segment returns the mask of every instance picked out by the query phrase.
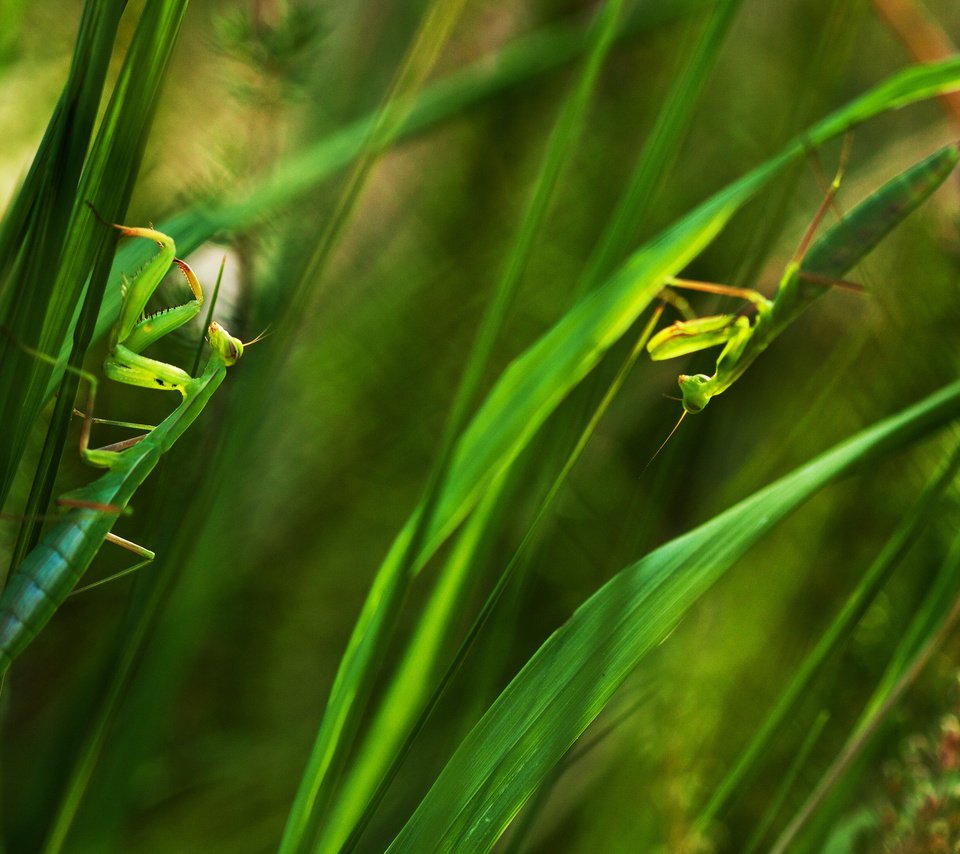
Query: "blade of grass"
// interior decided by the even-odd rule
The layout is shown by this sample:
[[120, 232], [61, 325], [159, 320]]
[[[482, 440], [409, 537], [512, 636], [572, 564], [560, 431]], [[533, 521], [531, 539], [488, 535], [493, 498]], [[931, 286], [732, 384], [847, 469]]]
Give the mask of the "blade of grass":
[[616, 209], [589, 259], [577, 286], [577, 297], [588, 292], [600, 283], [626, 252], [632, 237], [640, 231], [643, 218], [653, 205], [658, 192], [677, 157], [681, 141], [690, 122], [693, 111], [742, 0], [721, 0], [709, 20], [691, 57], [677, 77], [639, 154], [629, 181]]
[[523, 565], [535, 539], [575, 465], [642, 352], [659, 319], [660, 311], [654, 313], [602, 398], [540, 504], [523, 538], [446, 667], [441, 669], [440, 651], [450, 647], [459, 589], [467, 580], [462, 571], [468, 566], [464, 552], [471, 553], [474, 542], [482, 540], [490, 514], [503, 499], [506, 474], [500, 476], [485, 495], [481, 507], [468, 518], [453, 554], [440, 573], [412, 637], [355, 755], [349, 777], [344, 781], [338, 801], [339, 810], [331, 812], [330, 824], [334, 826], [351, 807], [355, 812], [363, 798], [369, 798], [347, 850], [353, 850], [359, 835], [433, 711], [445, 694], [508, 586]]
[[[89, 269], [93, 268], [80, 317], [75, 327], [69, 363], [78, 369], [94, 334], [97, 319], [110, 272], [117, 233], [98, 222], [87, 203], [115, 222], [122, 221], [132, 192], [155, 111], [159, 92], [186, 7], [186, 0], [153, 1], [145, 6], [79, 183], [63, 259], [50, 308], [53, 316], [70, 318], [74, 312], [73, 304], [65, 300], [72, 283], [83, 282]], [[51, 499], [79, 382], [78, 374], [65, 371], [57, 403], [24, 513], [35, 520], [22, 526], [10, 565], [15, 567], [35, 545], [42, 525], [38, 521]], [[39, 384], [26, 404], [32, 412], [42, 407], [44, 388]]]
[[747, 842], [744, 854], [752, 854], [759, 846], [776, 817], [786, 797], [796, 781], [800, 772], [809, 758], [815, 744], [822, 732], [829, 718], [827, 711], [821, 711], [808, 731], [803, 741], [792, 759], [786, 772], [778, 783], [773, 797]]
[[[602, 286], [572, 308], [557, 324], [508, 366], [465, 431], [457, 450], [452, 472], [418, 563], [421, 567], [469, 511], [496, 472], [513, 461], [561, 400], [589, 373], [609, 347], [627, 331], [660, 290], [665, 277], [675, 275], [715, 238], [734, 213], [774, 176], [806, 151], [808, 145], [818, 145], [874, 114], [909, 103], [914, 97], [925, 98], [960, 85], [960, 59], [937, 67], [927, 66], [900, 73], [812, 127], [808, 133], [792, 141], [782, 152], [716, 194], [640, 249]], [[395, 560], [414, 524], [412, 516], [385, 561]]]
[[516, 676], [462, 743], [389, 850], [488, 851], [529, 797], [647, 653], [667, 637], [686, 611], [753, 543], [818, 490], [857, 466], [889, 455], [960, 415], [960, 383], [955, 383], [844, 442], [690, 532], [667, 543], [618, 574], [579, 607], [565, 625], [552, 635]]
[[[495, 346], [564, 167], [578, 137], [597, 78], [612, 42], [622, 8], [622, 0], [607, 0], [594, 23], [591, 48], [581, 74], [561, 110], [553, 128], [518, 231], [482, 321], [453, 402], [421, 502], [393, 566], [379, 574], [374, 584], [376, 592], [365, 604], [338, 669], [311, 754], [285, 830], [281, 851], [300, 851], [311, 824], [318, 839], [325, 834], [321, 826], [328, 804], [334, 801], [340, 773], [359, 726], [362, 710], [373, 688], [396, 619], [419, 560], [419, 556], [442, 501], [447, 476], [453, 462], [457, 441], [474, 405]], [[366, 792], [341, 830], [345, 839], [371, 792]], [[323, 850], [340, 850], [339, 840]]]
[[[90, 218], [91, 214], [84, 203], [89, 199], [96, 209], [121, 218], [126, 209], [141, 162], [162, 84], [186, 8], [185, 0], [148, 4], [143, 10], [82, 178], [75, 215]], [[88, 286], [88, 296], [75, 333], [75, 355], [84, 352], [94, 332], [98, 301], [95, 289], [103, 290], [111, 264], [111, 248], [115, 232], [91, 220], [86, 231], [76, 230], [78, 237], [62, 275], [82, 275], [83, 258], [94, 252], [100, 252], [96, 270]], [[51, 852], [61, 850], [92, 768], [87, 752], [79, 761], [74, 773], [68, 776], [60, 809], [51, 826], [44, 850]], [[48, 502], [66, 431], [59, 435], [59, 447], [44, 457], [47, 463], [46, 499], [41, 497], [38, 507]], [[66, 386], [72, 374], [66, 373], [57, 405], [65, 409], [68, 421], [76, 391], [76, 383]], [[109, 238], [105, 251], [97, 246], [104, 236]], [[95, 756], [102, 730], [92, 743]]]
[[46, 363], [31, 357], [15, 341], [49, 353], [60, 354], [89, 270], [78, 280], [65, 280], [59, 276], [66, 249], [75, 232], [71, 222], [79, 182], [97, 112], [119, 20], [125, 4], [120, 0], [87, 3], [84, 8], [69, 76], [27, 178], [5, 218], [0, 240], [0, 288], [3, 298], [2, 321], [13, 336], [0, 336], [0, 419], [5, 426], [5, 440], [0, 447], [0, 504], [4, 501], [39, 408], [37, 401], [44, 395], [53, 370]]

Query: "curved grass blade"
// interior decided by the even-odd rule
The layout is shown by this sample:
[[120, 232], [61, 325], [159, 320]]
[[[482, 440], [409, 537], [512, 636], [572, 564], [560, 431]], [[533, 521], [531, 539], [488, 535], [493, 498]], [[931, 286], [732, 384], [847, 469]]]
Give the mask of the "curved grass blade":
[[615, 576], [576, 611], [567, 623], [550, 637], [513, 680], [461, 744], [416, 811], [390, 846], [390, 851], [489, 851], [525, 802], [646, 654], [666, 637], [688, 609], [758, 539], [819, 489], [857, 466], [883, 458], [960, 415], [960, 381], [851, 438], [692, 531], [664, 545]]
[[[510, 477], [498, 476], [466, 523], [453, 551], [437, 574], [430, 599], [369, 725], [365, 729], [325, 825], [322, 841], [335, 840], [363, 808], [362, 816], [351, 833], [351, 840], [357, 839], [420, 727], [470, 642], [464, 640], [446, 674], [440, 679], [450, 646], [455, 645], [454, 628], [461, 616], [461, 591], [477, 573], [470, 560], [477, 543], [489, 537], [490, 514], [509, 498], [509, 484], [517, 485], [526, 478], [513, 466]], [[656, 183], [663, 178], [663, 164], [682, 135], [724, 37], [740, 4], [740, 0], [723, 0], [711, 14], [697, 47], [667, 98], [646, 145], [639, 154], [633, 177], [611, 219], [611, 224], [577, 284], [576, 296], [592, 289], [600, 270], [607, 271], [615, 257], [626, 254], [628, 234], [636, 229], [639, 215], [649, 207]], [[633, 362], [635, 353], [621, 370], [593, 415], [583, 413], [588, 425], [565, 462], [560, 457], [546, 471], [560, 471], [533, 524], [484, 607], [484, 615], [508, 579], [519, 572], [528, 555], [530, 539], [593, 429]], [[468, 635], [476, 636], [477, 624]]]
[[[508, 366], [461, 438], [451, 476], [419, 562], [425, 562], [472, 507], [493, 476], [514, 459], [558, 404], [589, 372], [606, 352], [632, 325], [659, 292], [666, 277], [677, 274], [712, 241], [737, 210], [776, 175], [811, 146], [820, 144], [875, 114], [960, 87], [960, 58], [940, 66], [916, 68], [900, 73], [812, 127], [806, 134], [795, 139], [780, 153], [706, 201], [638, 251], [596, 291], [577, 304], [556, 325]], [[388, 564], [412, 526], [411, 518], [387, 559]]]
[[[576, 82], [563, 103], [547, 141], [541, 167], [533, 183], [516, 236], [488, 304], [451, 407], [422, 499], [390, 575], [377, 594], [377, 620], [364, 633], [362, 642], [351, 646], [341, 665], [285, 829], [281, 851], [300, 850], [306, 836], [327, 837], [325, 811], [335, 797], [340, 776], [361, 719], [361, 713], [371, 693], [396, 616], [441, 503], [454, 460], [456, 444], [474, 406], [495, 347], [563, 169], [576, 145], [598, 76], [611, 45], [623, 5], [622, 0], [608, 0], [598, 12], [591, 30], [591, 47]], [[357, 815], [343, 821], [342, 838], [331, 840], [321, 850], [338, 851], [352, 828]]]
[[[960, 540], [956, 540], [942, 571], [911, 624], [868, 704], [843, 747], [817, 784], [770, 849], [771, 854], [784, 854], [832, 790], [841, 780], [864, 750], [883, 722], [929, 662], [932, 656], [953, 634], [960, 616], [960, 599], [956, 593], [960, 578]], [[953, 596], [943, 596], [950, 590]]]
[[641, 222], [652, 206], [658, 191], [680, 151], [680, 143], [727, 33], [743, 0], [722, 0], [717, 5], [689, 60], [678, 75], [648, 136], [615, 211], [590, 257], [577, 285], [577, 296], [593, 289], [615, 265], [630, 245], [630, 235], [638, 233]]

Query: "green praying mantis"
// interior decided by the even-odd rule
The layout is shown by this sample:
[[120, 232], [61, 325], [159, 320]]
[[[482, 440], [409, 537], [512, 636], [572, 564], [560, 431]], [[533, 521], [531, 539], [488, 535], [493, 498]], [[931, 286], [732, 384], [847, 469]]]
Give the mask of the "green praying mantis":
[[[67, 510], [13, 572], [0, 599], [0, 677], [34, 638], [74, 588], [106, 539], [125, 547], [144, 558], [136, 569], [153, 559], [155, 553], [112, 534], [111, 529], [137, 489], [154, 469], [161, 457], [192, 424], [225, 377], [226, 370], [241, 358], [245, 345], [214, 321], [207, 328], [211, 354], [203, 372], [195, 378], [180, 368], [142, 355], [144, 349], [197, 316], [204, 301], [200, 283], [189, 265], [177, 258], [173, 238], [153, 229], [113, 225], [125, 236], [153, 240], [161, 249], [126, 285], [118, 319], [112, 330], [103, 372], [108, 378], [131, 385], [180, 393], [182, 399], [174, 411], [155, 427], [92, 418], [97, 379], [83, 372], [90, 389], [80, 435], [80, 453], [86, 462], [108, 470], [99, 479], [58, 499]], [[145, 313], [147, 302], [174, 264], [183, 274], [194, 298], [185, 303], [153, 313]], [[100, 448], [89, 448], [91, 428], [94, 422], [149, 429], [146, 433]], [[56, 363], [52, 358], [31, 350], [32, 355]]]
[[792, 260], [787, 266], [772, 301], [756, 291], [677, 279], [666, 280], [669, 286], [742, 298], [755, 306], [754, 316], [727, 314], [678, 321], [654, 335], [646, 346], [653, 360], [664, 360], [722, 345], [713, 374], [680, 375], [678, 379], [684, 412], [681, 417], [702, 411], [709, 401], [732, 386], [773, 340], [831, 285], [860, 288], [840, 278], [878, 244], [890, 231], [920, 205], [946, 180], [960, 158], [956, 145], [946, 146], [884, 184], [810, 246], [820, 221], [828, 209], [839, 186], [842, 166]]

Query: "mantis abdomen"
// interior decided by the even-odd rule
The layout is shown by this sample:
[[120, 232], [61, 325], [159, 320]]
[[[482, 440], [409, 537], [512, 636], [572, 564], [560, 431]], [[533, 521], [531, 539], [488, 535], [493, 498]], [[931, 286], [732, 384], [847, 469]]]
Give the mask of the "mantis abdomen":
[[45, 533], [37, 545], [17, 568], [0, 598], [0, 675], [4, 672], [49, 620], [83, 574], [102, 544], [116, 516], [91, 509], [76, 508], [69, 511], [63, 519]]

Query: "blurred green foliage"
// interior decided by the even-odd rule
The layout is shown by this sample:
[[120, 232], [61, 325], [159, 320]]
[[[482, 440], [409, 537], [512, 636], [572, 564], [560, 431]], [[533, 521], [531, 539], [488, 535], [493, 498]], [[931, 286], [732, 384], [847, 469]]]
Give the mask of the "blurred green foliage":
[[[58, 838], [66, 851], [268, 851], [278, 847], [337, 670], [378, 566], [423, 494], [483, 314], [525, 227], [530, 233], [504, 319], [469, 412], [510, 363], [648, 239], [778, 150], [801, 131], [911, 62], [865, 0], [748, 0], [723, 6], [691, 0], [624, 4], [616, 40], [599, 48], [590, 4], [533, 1], [466, 3], [412, 80], [411, 45], [434, 3], [194, 2], [183, 19], [153, 119], [143, 102], [143, 165], [136, 165], [136, 138], [124, 143], [126, 171], [96, 177], [127, 223], [163, 223], [208, 284], [225, 252], [228, 270], [216, 315], [245, 339], [270, 331], [234, 371], [201, 419], [140, 491], [120, 533], [155, 549], [160, 559], [139, 576], [70, 600], [11, 672], [0, 695], [3, 835], [9, 852], [32, 851]], [[953, 445], [950, 435], [936, 434], [905, 451], [891, 452], [823, 490], [756, 543], [645, 660], [507, 834], [505, 849], [539, 851], [742, 850], [799, 752], [805, 760], [771, 823], [770, 845], [843, 745], [942, 567], [958, 526], [957, 495], [948, 487], [914, 543], [845, 643], [818, 674], [750, 780], [704, 828], [696, 818]], [[784, 334], [738, 384], [697, 418], [688, 418], [654, 464], [644, 468], [677, 418], [676, 374], [711, 370], [711, 354], [655, 365], [641, 357], [607, 411], [450, 686], [370, 817], [357, 850], [383, 851], [409, 817], [468, 730], [548, 636], [613, 575], [841, 441], [956, 379], [960, 314], [957, 183], [950, 183], [851, 274], [870, 295], [831, 292]], [[6, 203], [22, 184], [69, 73], [83, 4], [40, 0], [0, 9], [0, 190]], [[568, 449], [631, 348], [629, 333], [560, 407], [488, 504], [445, 652], [450, 656], [525, 535]], [[839, 156], [833, 142], [773, 181], [685, 271], [689, 277], [770, 290], [796, 247]], [[879, 730], [868, 755], [831, 795], [797, 850], [819, 850], [876, 801], [878, 769], [909, 730], [929, 730], [953, 685], [954, 640]], [[958, 134], [935, 100], [875, 118], [857, 129], [839, 210]], [[387, 676], [423, 619], [432, 584], [452, 545], [411, 582], [367, 709], [352, 712], [361, 734], [387, 691]], [[6, 450], [19, 463], [5, 510], [23, 514], [52, 412], [51, 405]], [[125, 387], [103, 389], [97, 408], [109, 418], [161, 419], [169, 402]], [[112, 87], [139, 18], [168, 5], [149, 1], [127, 8], [103, 68]], [[73, 426], [54, 492], [94, 478], [73, 454]], [[202, 332], [198, 326], [158, 355], [189, 367]], [[929, 13], [960, 40], [960, 10], [948, 0], [928, 0]], [[549, 142], [579, 84], [567, 147]], [[129, 561], [107, 546], [91, 572], [105, 575]], [[66, 240], [70, 210], [60, 210], [46, 244]], [[530, 200], [546, 179], [542, 223], [531, 227]], [[111, 278], [98, 332], [111, 322], [118, 292]], [[831, 716], [812, 746], [805, 738], [824, 708]], [[593, 48], [598, 77], [587, 86], [582, 58]], [[0, 543], [12, 550], [17, 526], [3, 521]], [[73, 199], [77, 176], [51, 190]], [[698, 297], [697, 311], [710, 314], [722, 303]], [[370, 119], [393, 92], [385, 124]], [[103, 358], [103, 339], [90, 348], [88, 367]], [[716, 54], [702, 44], [713, 26]]]

